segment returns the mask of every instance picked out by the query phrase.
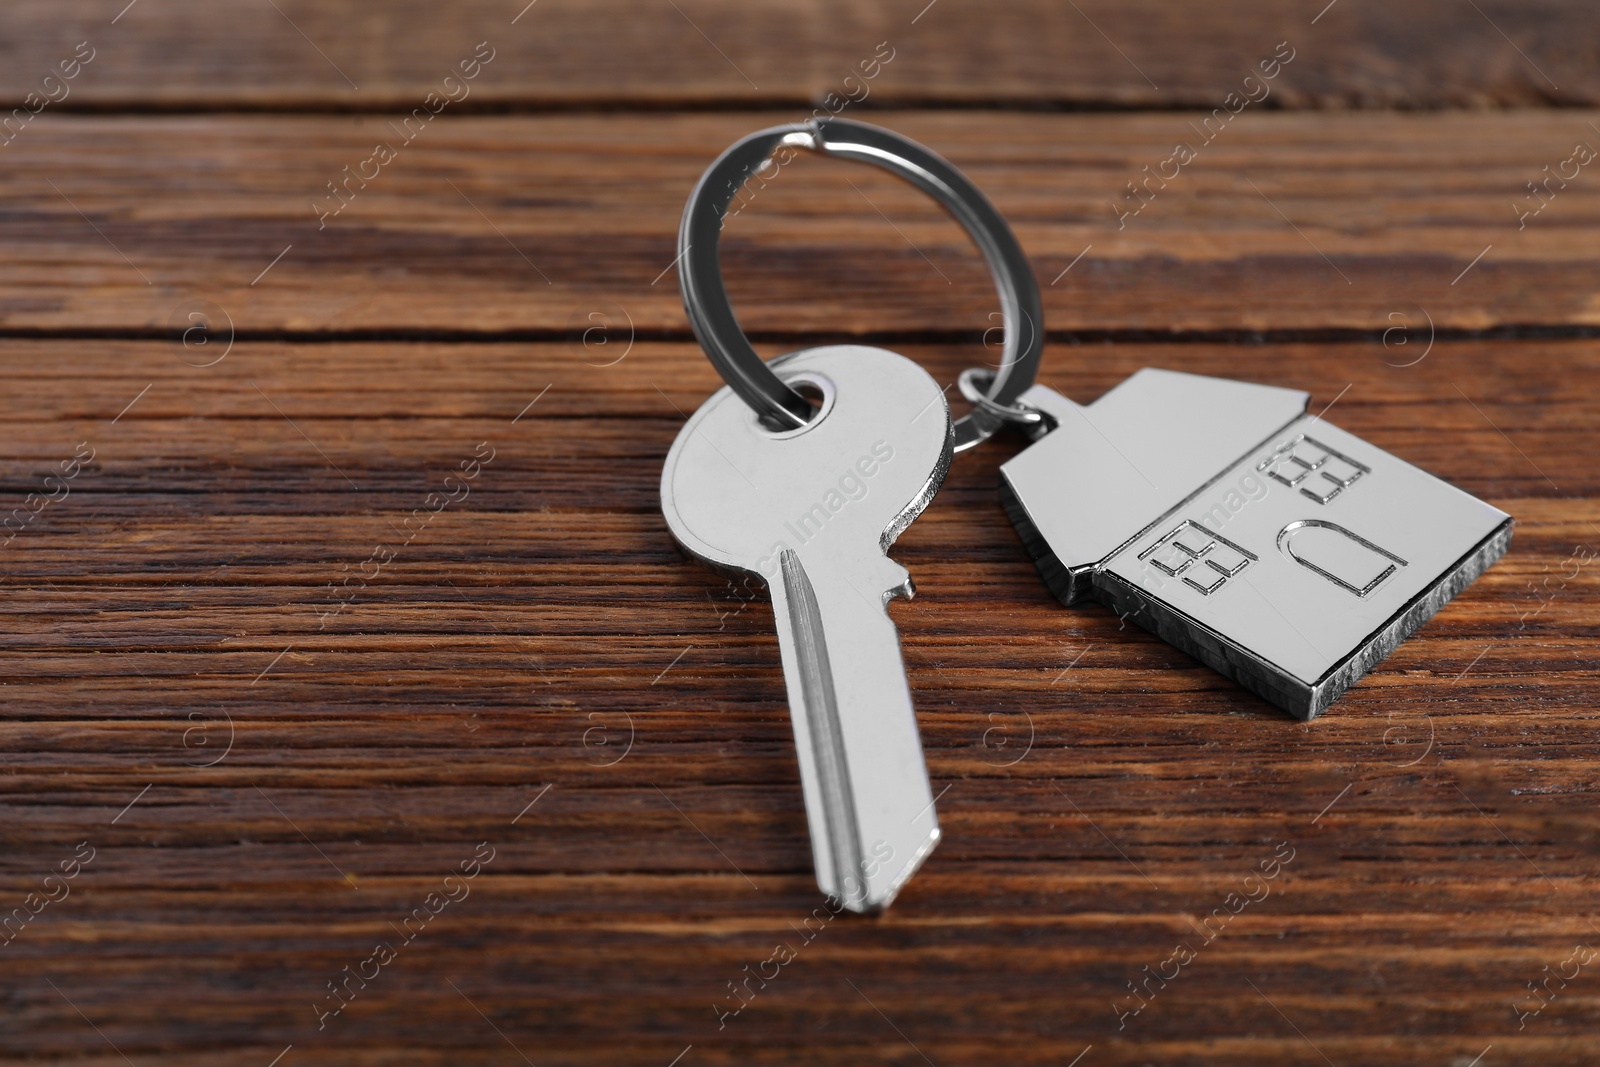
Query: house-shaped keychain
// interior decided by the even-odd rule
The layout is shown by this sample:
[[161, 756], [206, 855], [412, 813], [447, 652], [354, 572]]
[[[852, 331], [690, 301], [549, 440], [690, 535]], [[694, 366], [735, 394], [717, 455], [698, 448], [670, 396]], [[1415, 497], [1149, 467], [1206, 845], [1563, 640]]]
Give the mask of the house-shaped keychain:
[[1299, 718], [1312, 719], [1504, 553], [1511, 538], [1511, 516], [1307, 412], [1306, 392], [1145, 368], [1087, 407], [1037, 385], [1022, 396], [1021, 405], [1041, 411], [1052, 430], [1002, 466], [1002, 491], [1008, 512], [1051, 590], [1069, 606], [1092, 597]]

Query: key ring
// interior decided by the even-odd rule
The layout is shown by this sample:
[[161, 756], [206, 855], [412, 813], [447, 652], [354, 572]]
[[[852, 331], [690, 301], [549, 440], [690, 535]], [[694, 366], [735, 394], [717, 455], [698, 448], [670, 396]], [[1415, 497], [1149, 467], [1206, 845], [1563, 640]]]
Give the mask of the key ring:
[[787, 430], [806, 425], [815, 410], [805, 398], [777, 377], [751, 346], [732, 309], [720, 274], [719, 242], [726, 209], [746, 180], [766, 166], [773, 153], [781, 147], [799, 147], [880, 167], [906, 179], [937, 200], [974, 240], [987, 262], [1001, 301], [1004, 340], [1002, 361], [981, 401], [955, 424], [955, 448], [958, 452], [980, 443], [1009, 422], [1027, 421], [1014, 402], [1033, 384], [1041, 357], [1043, 339], [1041, 298], [1031, 267], [1008, 224], [982, 193], [952, 164], [919, 144], [883, 128], [849, 120], [828, 118], [764, 129], [748, 135], [730, 147], [702, 174], [687, 203], [679, 232], [679, 279], [686, 312], [698, 340], [723, 378], [770, 428]]
[[1038, 426], [1046, 420], [1042, 411], [1020, 405], [1005, 406], [997, 403], [984, 394], [984, 389], [990, 386], [995, 375], [993, 371], [982, 368], [969, 368], [961, 372], [958, 378], [958, 387], [963, 397], [976, 407], [1004, 421], [1024, 426]]

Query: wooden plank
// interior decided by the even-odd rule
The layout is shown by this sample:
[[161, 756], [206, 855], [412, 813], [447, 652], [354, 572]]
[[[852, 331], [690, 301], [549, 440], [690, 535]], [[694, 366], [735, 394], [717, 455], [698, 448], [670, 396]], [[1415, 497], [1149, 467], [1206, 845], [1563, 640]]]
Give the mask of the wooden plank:
[[[675, 232], [688, 189], [718, 150], [771, 116], [444, 117], [408, 146], [378, 117], [45, 117], [12, 147], [1, 177], [12, 253], [0, 267], [0, 323], [16, 330], [182, 330], [197, 299], [221, 306], [238, 331], [551, 338], [579, 332], [597, 311], [638, 331], [687, 336], [674, 278]], [[1343, 330], [1424, 345], [1432, 330], [1593, 329], [1600, 321], [1593, 285], [1600, 193], [1588, 170], [1552, 193], [1539, 215], [1518, 219], [1525, 183], [1570, 159], [1574, 144], [1600, 145], [1600, 113], [1567, 110], [1471, 115], [1243, 113], [1135, 215], [1118, 219], [1124, 185], [1171, 156], [1175, 140], [1202, 141], [1186, 116], [889, 113], [881, 118], [961, 164], [1011, 220], [1045, 289], [1049, 330], [1163, 333]], [[752, 199], [725, 229], [724, 260], [733, 297], [750, 331], [774, 335], [978, 335], [995, 324], [991, 284], [964, 234], [914, 189], [869, 169], [802, 157]], [[327, 183], [370, 156], [377, 141], [401, 143], [400, 155], [333, 215]], [[1421, 350], [1390, 348], [1395, 363]]]
[[[1526, 985], [1596, 936], [1583, 918], [1596, 867], [1592, 772], [1600, 669], [1593, 548], [1600, 530], [1598, 357], [1588, 341], [1439, 341], [1420, 363], [1396, 368], [1375, 344], [1052, 345], [1043, 380], [1086, 402], [1145, 364], [1309, 389], [1328, 419], [1510, 510], [1519, 522], [1511, 553], [1314, 724], [1297, 724], [1101, 609], [1063, 609], [1044, 590], [995, 499], [996, 466], [1019, 445], [1000, 439], [959, 457], [946, 488], [894, 551], [918, 579], [919, 597], [896, 607], [946, 836], [929, 864], [885, 917], [808, 920], [817, 905], [768, 605], [676, 554], [656, 508], [660, 462], [684, 417], [718, 382], [692, 343], [640, 341], [611, 367], [589, 366], [563, 343], [239, 343], [212, 367], [191, 367], [161, 341], [8, 341], [1, 350], [0, 506], [15, 507], [83, 440], [96, 455], [5, 549], [0, 718], [0, 915], [85, 842], [96, 851], [71, 886], [7, 944], [0, 1063], [254, 1065], [357, 1064], [616, 1064], [983, 1063], [1090, 1064], [1472, 1062], [1589, 1063], [1600, 1006], [1580, 977], [1519, 1030]], [[325, 625], [328, 583], [361, 564], [482, 440], [496, 450], [465, 501], [446, 509]], [[396, 928], [484, 840], [495, 852], [465, 897], [404, 943]], [[382, 941], [400, 948], [336, 1017], [326, 990]], [[1232, 916], [1225, 903], [1282, 841], [1294, 852], [1265, 897]], [[1129, 990], [1182, 942], [1197, 954], [1134, 1014]], [[945, 382], [973, 359], [973, 345], [901, 345]], [[729, 990], [782, 942], [797, 954], [742, 1007]]]
[[[462, 104], [473, 108], [772, 106], [809, 110], [834, 93], [872, 106], [1007, 104], [1073, 107], [1214, 107], [1285, 40], [1296, 56], [1277, 81], [1272, 101], [1280, 106], [1416, 108], [1600, 104], [1600, 74], [1591, 60], [1600, 41], [1590, 8], [1579, 0], [1485, 0], [1477, 5], [1316, 3], [1299, 0], [1228, 0], [1199, 7], [1162, 0], [1085, 0], [1073, 6], [1035, 0], [996, 5], [973, 0], [824, 0], [804, 5], [716, 0], [643, 6], [618, 0], [464, 0], [444, 6], [418, 0], [387, 3], [293, 0], [219, 8], [202, 0], [127, 5], [113, 0], [16, 0], [0, 16], [0, 85], [14, 106], [84, 40], [94, 49], [92, 62], [66, 89], [66, 108], [304, 109], [411, 110], [483, 40], [495, 57]], [[894, 57], [886, 68], [870, 66], [875, 55]], [[863, 61], [877, 77], [859, 81]]]

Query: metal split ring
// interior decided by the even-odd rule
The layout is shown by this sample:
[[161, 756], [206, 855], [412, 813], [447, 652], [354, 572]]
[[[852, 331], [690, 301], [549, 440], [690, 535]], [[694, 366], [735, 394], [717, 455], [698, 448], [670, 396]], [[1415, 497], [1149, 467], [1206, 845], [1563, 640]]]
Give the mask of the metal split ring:
[[982, 368], [968, 368], [958, 376], [958, 387], [963, 397], [976, 407], [1003, 422], [1029, 426], [1041, 423], [1044, 419], [1044, 414], [1038, 410], [1017, 405], [1002, 405], [989, 398], [984, 391], [992, 385], [995, 372]]
[[1014, 401], [1034, 383], [1043, 347], [1042, 305], [1037, 284], [1026, 257], [1006, 222], [982, 193], [952, 164], [915, 142], [884, 129], [850, 120], [828, 118], [766, 129], [748, 135], [730, 147], [705, 171], [688, 199], [679, 233], [679, 281], [688, 318], [700, 343], [723, 378], [769, 427], [791, 430], [808, 422], [814, 410], [808, 400], [778, 378], [753, 349], [735, 317], [720, 273], [719, 240], [726, 210], [743, 183], [767, 166], [773, 153], [783, 147], [797, 147], [880, 167], [906, 179], [934, 198], [971, 235], [987, 262], [1002, 304], [1003, 356], [986, 392], [966, 392], [968, 372], [963, 375], [963, 390], [976, 408], [955, 422], [955, 450], [963, 450], [983, 441], [1009, 422], [1034, 422], [1033, 414], [1014, 407]]

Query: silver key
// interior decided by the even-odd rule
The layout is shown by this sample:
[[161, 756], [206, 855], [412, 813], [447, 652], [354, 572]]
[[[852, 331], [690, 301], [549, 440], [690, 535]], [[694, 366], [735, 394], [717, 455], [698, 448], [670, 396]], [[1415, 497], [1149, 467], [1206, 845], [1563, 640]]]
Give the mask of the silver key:
[[757, 575], [771, 591], [819, 888], [856, 912], [873, 912], [887, 906], [939, 841], [940, 833], [896, 629], [886, 610], [889, 599], [914, 593], [910, 574], [885, 556], [887, 548], [933, 498], [952, 460], [953, 434], [949, 408], [939, 385], [914, 362], [884, 349], [847, 345], [808, 349], [774, 360], [771, 366], [790, 384], [810, 383], [824, 394], [820, 412], [800, 430], [769, 432], [739, 397], [725, 386], [706, 401], [683, 427], [666, 460], [661, 487], [663, 511], [674, 536], [686, 551], [716, 568]]

